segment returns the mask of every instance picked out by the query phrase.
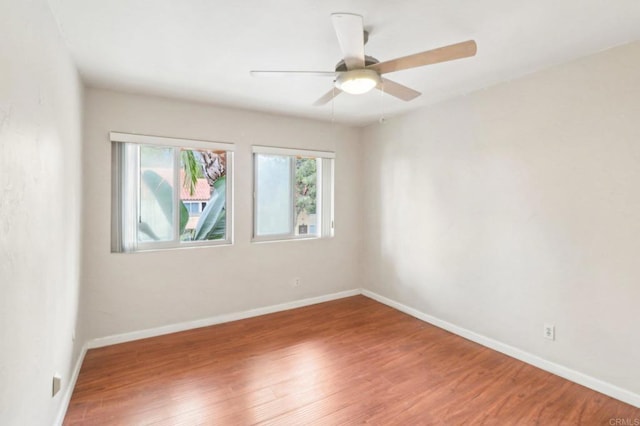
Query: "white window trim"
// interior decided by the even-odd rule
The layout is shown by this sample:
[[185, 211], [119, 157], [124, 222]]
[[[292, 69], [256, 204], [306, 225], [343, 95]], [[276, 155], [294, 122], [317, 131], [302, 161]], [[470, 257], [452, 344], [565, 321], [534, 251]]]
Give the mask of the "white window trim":
[[154, 136], [146, 135], [115, 132], [110, 132], [110, 142], [118, 142], [154, 145], [174, 147], [185, 148], [193, 148], [213, 150], [235, 151], [235, 144], [227, 142], [210, 141], [189, 139]]
[[[113, 169], [112, 178], [113, 182], [112, 199], [112, 243], [111, 251], [115, 253], [132, 253], [171, 249], [232, 245], [234, 241], [233, 215], [234, 193], [234, 158], [235, 144], [231, 143], [161, 137], [115, 132], [110, 132], [110, 137], [113, 147]], [[122, 217], [129, 212], [131, 203], [137, 203], [136, 191], [131, 189], [123, 191], [123, 167], [132, 167], [131, 162], [136, 163], [139, 155], [139, 145], [150, 145], [177, 148], [216, 150], [227, 152], [226, 165], [226, 239], [180, 242], [178, 236], [174, 235], [174, 241], [162, 242], [149, 242], [137, 243], [136, 238], [131, 236], [136, 234], [135, 222], [125, 230]], [[130, 179], [126, 182], [127, 186], [137, 188], [139, 184], [139, 172], [134, 179]], [[179, 174], [179, 156], [174, 156], [174, 175], [174, 182]], [[118, 151], [116, 143], [131, 143], [137, 145], [124, 145], [124, 149]], [[123, 155], [126, 148], [132, 151], [127, 156]], [[176, 200], [179, 200], [179, 191], [174, 191]], [[129, 246], [125, 247], [124, 241], [134, 242]], [[124, 164], [124, 158], [128, 158], [129, 166]], [[178, 209], [174, 209], [174, 215], [179, 215]], [[129, 238], [123, 238], [124, 234], [129, 234]]]
[[335, 159], [335, 153], [333, 152], [313, 150], [298, 149], [288, 148], [272, 147], [264, 146], [259, 146], [253, 145], [252, 150], [253, 154], [268, 154], [286, 156], [303, 156], [323, 158]]
[[[334, 237], [334, 184], [335, 152], [300, 149], [260, 146], [253, 145], [252, 150], [253, 190], [253, 220], [252, 243], [274, 242], [281, 241], [313, 240], [317, 239], [330, 238]], [[318, 187], [317, 192], [318, 196], [316, 213], [319, 217], [318, 233], [314, 235], [295, 235], [295, 214], [292, 218], [292, 233], [257, 236], [257, 205], [256, 201], [257, 191], [256, 154], [262, 154], [295, 157], [313, 157], [321, 160], [320, 175], [317, 180]], [[295, 182], [295, 168], [292, 172], [292, 182]], [[295, 191], [294, 184], [290, 191]]]

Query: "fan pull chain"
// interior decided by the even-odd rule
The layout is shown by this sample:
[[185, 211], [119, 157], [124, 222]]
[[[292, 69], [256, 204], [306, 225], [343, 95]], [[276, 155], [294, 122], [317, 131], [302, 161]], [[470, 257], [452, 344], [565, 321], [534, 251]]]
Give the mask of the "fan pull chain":
[[335, 95], [336, 97], [335, 90], [335, 85], [333, 85], [332, 88], [331, 110], [331, 120], [332, 124], [335, 124]]
[[380, 114], [379, 123], [384, 125], [385, 121], [384, 97], [385, 94], [384, 89], [385, 85], [384, 82], [379, 86], [381, 86], [380, 93]]

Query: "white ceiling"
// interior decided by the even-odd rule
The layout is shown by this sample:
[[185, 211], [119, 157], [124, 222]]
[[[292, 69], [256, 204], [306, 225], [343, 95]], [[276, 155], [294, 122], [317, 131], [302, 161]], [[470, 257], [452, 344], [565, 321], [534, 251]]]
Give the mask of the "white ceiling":
[[[611, 47], [640, 39], [640, 0], [489, 0], [485, 1], [401, 0], [249, 0], [241, 1], [199, 0], [48, 0], [81, 74], [88, 85], [195, 100], [214, 104], [330, 120], [334, 111], [336, 121], [362, 125], [378, 120], [382, 113], [388, 116], [411, 110]], [[470, 39], [476, 39], [478, 50], [476, 57], [388, 74], [387, 77], [420, 91], [424, 94], [411, 102], [403, 102], [377, 91], [362, 95], [342, 95], [323, 107], [313, 107], [312, 103], [331, 88], [331, 79], [306, 77], [284, 78], [250, 76], [249, 70], [331, 70], [342, 57], [329, 15], [335, 12], [361, 13], [370, 35], [366, 53], [382, 61]]]

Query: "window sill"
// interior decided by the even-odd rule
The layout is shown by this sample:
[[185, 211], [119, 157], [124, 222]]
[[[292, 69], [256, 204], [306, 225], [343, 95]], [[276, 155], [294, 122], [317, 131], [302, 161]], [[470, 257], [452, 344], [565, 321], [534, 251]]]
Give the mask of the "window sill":
[[265, 237], [253, 238], [250, 243], [260, 244], [267, 243], [290, 242], [300, 241], [319, 240], [328, 239], [333, 237], [312, 236], [304, 237], [295, 237], [280, 236], [272, 237], [267, 238]]
[[140, 253], [161, 252], [177, 250], [201, 249], [205, 248], [226, 247], [233, 245], [233, 241], [229, 240], [225, 240], [214, 243], [205, 243], [207, 242], [178, 245], [173, 245], [150, 247], [144, 247], [131, 251], [111, 251], [112, 254], [135, 254]]

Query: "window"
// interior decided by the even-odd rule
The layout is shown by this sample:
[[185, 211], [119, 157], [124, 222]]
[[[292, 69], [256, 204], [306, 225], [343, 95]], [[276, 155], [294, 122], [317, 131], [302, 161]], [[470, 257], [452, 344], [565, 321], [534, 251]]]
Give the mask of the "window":
[[201, 214], [202, 210], [206, 207], [206, 202], [202, 202], [185, 201], [183, 198], [183, 202], [189, 213], [189, 214], [193, 216]]
[[114, 165], [114, 195], [112, 251], [124, 252], [205, 245], [231, 244], [231, 203], [233, 144], [229, 144], [116, 133], [111, 133]]
[[333, 177], [334, 153], [253, 146], [254, 164], [254, 241], [279, 240], [288, 239], [329, 237], [333, 236]]

